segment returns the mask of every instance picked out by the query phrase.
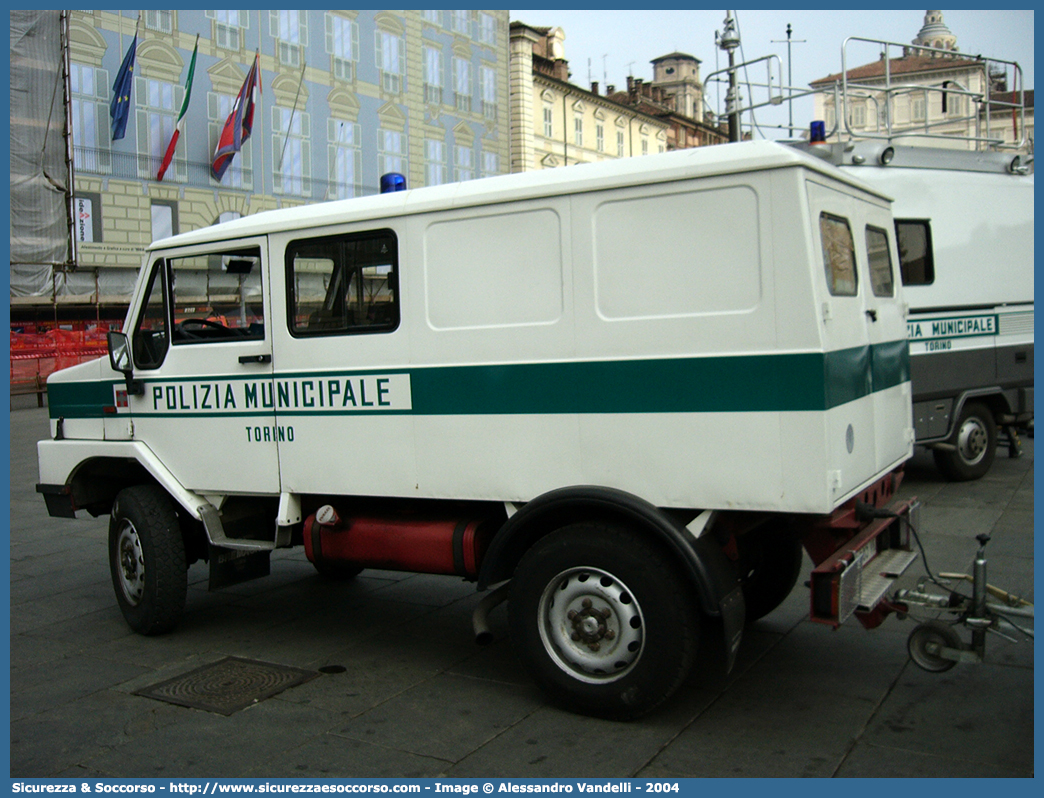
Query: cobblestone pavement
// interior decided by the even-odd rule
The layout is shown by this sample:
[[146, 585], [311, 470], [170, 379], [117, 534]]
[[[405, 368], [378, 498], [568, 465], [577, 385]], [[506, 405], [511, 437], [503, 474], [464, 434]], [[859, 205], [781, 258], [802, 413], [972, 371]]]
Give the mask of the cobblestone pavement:
[[[453, 578], [368, 571], [347, 584], [319, 579], [299, 548], [274, 554], [270, 577], [209, 593], [205, 565], [192, 565], [185, 617], [172, 634], [147, 639], [128, 631], [115, 602], [106, 557], [107, 518], [51, 519], [34, 488], [37, 477], [35, 442], [48, 434], [46, 408], [11, 411], [11, 774], [16, 777], [481, 777], [1033, 776], [1033, 646], [990, 637], [985, 665], [959, 665], [945, 674], [928, 674], [907, 661], [906, 638], [914, 623], [893, 618], [871, 633], [851, 622], [836, 632], [808, 621], [805, 580], [779, 609], [747, 629], [738, 664], [728, 676], [711, 652], [667, 707], [635, 723], [616, 723], [570, 715], [548, 705], [512, 655], [504, 606], [491, 613], [495, 642], [482, 648], [473, 642], [469, 618], [479, 599], [471, 585]], [[966, 571], [974, 554], [976, 533], [990, 532], [990, 581], [1033, 599], [1033, 440], [1019, 460], [999, 454], [991, 474], [976, 483], [946, 484], [923, 452], [913, 459], [901, 492], [925, 500], [922, 535], [929, 563], [935, 571]], [[136, 691], [230, 656], [330, 672], [227, 716], [135, 696]]]

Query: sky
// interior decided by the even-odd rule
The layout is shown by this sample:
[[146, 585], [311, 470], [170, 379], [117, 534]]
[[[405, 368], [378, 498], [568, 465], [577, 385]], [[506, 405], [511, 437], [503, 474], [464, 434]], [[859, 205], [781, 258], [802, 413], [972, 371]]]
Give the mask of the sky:
[[[536, 27], [562, 27], [565, 33], [565, 57], [569, 63], [572, 83], [587, 88], [591, 80], [599, 82], [601, 92], [608, 83], [624, 89], [627, 76], [652, 80], [651, 59], [679, 51], [699, 58], [701, 80], [728, 65], [728, 55], [715, 47], [715, 31], [723, 31], [726, 10], [510, 10], [510, 19]], [[812, 81], [841, 71], [841, 48], [846, 38], [855, 36], [907, 45], [923, 26], [925, 11], [735, 10], [742, 50], [736, 50], [736, 63], [775, 54], [784, 84], [788, 73], [786, 29], [791, 24], [792, 85], [806, 87]], [[943, 10], [944, 23], [957, 38], [957, 46], [963, 53], [1016, 62], [1022, 69], [1025, 90], [1033, 88], [1034, 50], [1034, 11]], [[755, 113], [763, 135], [769, 139], [784, 136], [790, 113], [786, 103], [779, 107], [759, 109]], [[879, 48], [867, 43], [850, 43], [846, 62], [848, 69], [877, 59]], [[793, 102], [793, 124], [804, 131], [813, 114], [811, 97]], [[714, 109], [724, 113], [725, 89], [709, 88], [708, 100]], [[762, 62], [746, 71], [750, 82], [766, 83], [766, 64]], [[752, 89], [756, 102], [767, 99], [765, 90]], [[898, 57], [899, 49], [889, 51]]]

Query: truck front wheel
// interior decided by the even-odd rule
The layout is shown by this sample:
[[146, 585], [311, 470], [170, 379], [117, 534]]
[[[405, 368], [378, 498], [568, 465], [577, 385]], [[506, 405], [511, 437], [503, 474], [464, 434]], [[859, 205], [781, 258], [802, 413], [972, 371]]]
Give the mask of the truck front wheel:
[[141, 485], [123, 489], [117, 496], [112, 511], [109, 529], [109, 555], [111, 576], [118, 603], [128, 625], [142, 635], [153, 635], [170, 631], [179, 622], [184, 606], [187, 589], [187, 570], [185, 548], [176, 513], [166, 492], [154, 485]]
[[987, 473], [994, 460], [997, 443], [997, 428], [993, 415], [987, 406], [978, 402], [969, 402], [964, 405], [957, 421], [953, 435], [948, 442], [953, 449], [933, 449], [933, 456], [939, 470], [951, 481], [965, 481], [979, 479]]
[[696, 653], [699, 620], [694, 594], [669, 555], [654, 543], [625, 528], [609, 524], [579, 523], [555, 531], [534, 544], [520, 561], [512, 581], [509, 615], [515, 649], [532, 677], [553, 701], [579, 712], [618, 719], [629, 719], [645, 714], [666, 700], [686, 678]]

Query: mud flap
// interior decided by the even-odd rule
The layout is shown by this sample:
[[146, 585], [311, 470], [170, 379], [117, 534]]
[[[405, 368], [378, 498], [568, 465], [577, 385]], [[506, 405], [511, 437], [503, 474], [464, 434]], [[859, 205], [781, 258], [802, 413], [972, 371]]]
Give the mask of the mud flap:
[[697, 558], [695, 574], [700, 583], [704, 611], [710, 615], [720, 617], [722, 622], [726, 661], [726, 673], [731, 672], [736, 659], [746, 621], [745, 601], [735, 567], [722, 551], [721, 547], [709, 534], [692, 542], [692, 548]]
[[270, 574], [270, 550], [246, 550], [225, 548], [209, 544], [209, 580], [208, 587], [210, 591], [244, 582]]
[[721, 599], [720, 608], [726, 651], [726, 673], [730, 673], [735, 663], [740, 644], [745, 623], [745, 603], [741, 587], [737, 587]]

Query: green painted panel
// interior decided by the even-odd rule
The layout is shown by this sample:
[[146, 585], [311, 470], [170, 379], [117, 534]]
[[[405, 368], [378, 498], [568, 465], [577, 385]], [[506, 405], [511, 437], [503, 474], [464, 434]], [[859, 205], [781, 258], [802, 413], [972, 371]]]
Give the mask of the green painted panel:
[[[859, 347], [834, 352], [694, 358], [538, 363], [417, 368], [393, 371], [410, 374], [413, 415], [654, 413], [663, 412], [773, 412], [826, 410], [909, 380], [908, 342], [901, 340], [872, 347]], [[85, 418], [102, 417], [102, 407], [113, 405], [113, 381], [52, 384], [49, 391], [51, 417]], [[276, 377], [298, 379], [318, 376], [361, 375], [358, 371], [310, 373], [280, 373]], [[355, 414], [351, 407], [341, 411], [317, 408], [292, 414]], [[235, 415], [271, 416], [274, 410], [261, 408]], [[199, 412], [167, 413], [164, 417], [199, 416]], [[209, 379], [232, 381], [231, 375], [207, 375]], [[162, 379], [167, 385], [185, 378]]]

